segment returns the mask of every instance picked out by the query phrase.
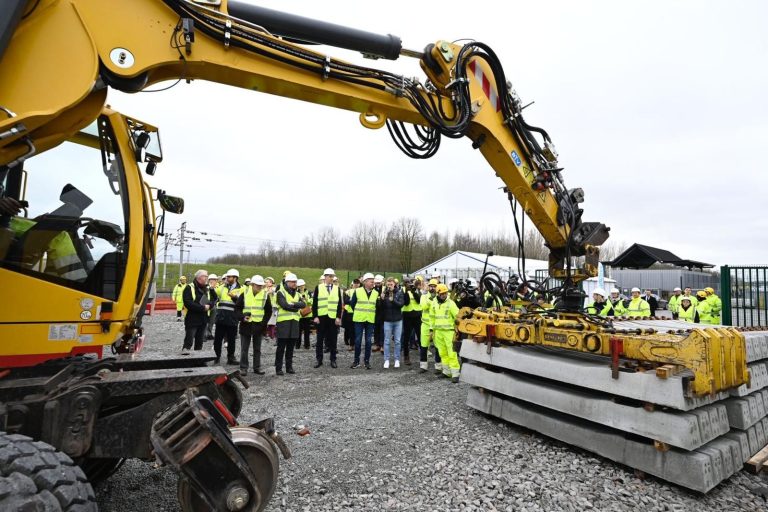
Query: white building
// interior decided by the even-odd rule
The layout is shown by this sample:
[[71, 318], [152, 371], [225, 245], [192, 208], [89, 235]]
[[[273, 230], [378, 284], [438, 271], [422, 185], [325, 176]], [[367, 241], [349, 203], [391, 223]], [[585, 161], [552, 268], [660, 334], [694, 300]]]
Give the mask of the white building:
[[[454, 279], [464, 279], [471, 278], [477, 280], [481, 278], [487, 254], [462, 251], [455, 251], [446, 256], [411, 273], [411, 275], [421, 275], [428, 277], [434, 274], [440, 274], [443, 282], [449, 282]], [[515, 257], [494, 255], [488, 258], [487, 270], [496, 272], [505, 280], [512, 275], [519, 275], [523, 271], [521, 262]], [[529, 278], [533, 279], [537, 270], [548, 270], [548, 262], [526, 258], [525, 263], [525, 272]]]

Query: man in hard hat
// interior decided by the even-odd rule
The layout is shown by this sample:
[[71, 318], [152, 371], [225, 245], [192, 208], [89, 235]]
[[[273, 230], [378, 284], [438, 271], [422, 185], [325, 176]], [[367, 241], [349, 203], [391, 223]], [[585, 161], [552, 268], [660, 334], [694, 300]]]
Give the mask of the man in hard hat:
[[214, 340], [214, 329], [216, 318], [216, 312], [217, 310], [216, 305], [218, 302], [218, 276], [215, 274], [209, 274], [208, 283], [209, 290], [212, 291], [211, 296], [213, 300], [211, 307], [208, 312], [208, 322], [206, 330], [206, 340]]
[[722, 308], [722, 300], [715, 294], [715, 290], [711, 287], [706, 287], [704, 291], [706, 292], [707, 296], [706, 300], [710, 303], [711, 308], [711, 312], [710, 323], [716, 325], [720, 325], [720, 316]]
[[626, 309], [624, 301], [621, 297], [619, 289], [615, 288], [611, 289], [609, 300], [611, 305], [611, 309], [609, 312], [609, 316], [613, 316], [620, 317], [626, 316]]
[[673, 293], [670, 297], [668, 303], [668, 308], [672, 315], [673, 319], [678, 319], [679, 315], [680, 299], [682, 295], [682, 290], [680, 287], [676, 287], [673, 289]]
[[632, 297], [627, 306], [627, 316], [632, 317], [650, 317], [650, 308], [648, 304], [640, 295], [640, 289], [634, 286], [631, 290]]
[[678, 319], [685, 322], [692, 323], [698, 323], [698, 315], [696, 311], [696, 307], [692, 303], [689, 297], [682, 296], [679, 300], [678, 309]]
[[709, 324], [713, 324], [713, 316], [712, 305], [707, 299], [707, 292], [704, 290], [699, 290], [696, 295], [698, 302], [696, 306], [696, 312], [699, 320], [700, 321], [696, 323]]
[[[432, 309], [435, 303], [437, 284], [437, 280], [431, 278], [427, 285], [427, 292], [422, 294], [420, 298], [421, 319], [420, 340], [420, 373], [428, 372], [428, 349], [433, 340], [430, 334], [432, 330]], [[436, 347], [434, 349], [434, 368], [435, 374], [441, 374], [443, 367], [440, 354]]]
[[658, 302], [656, 298], [652, 293], [650, 289], [645, 289], [645, 295], [644, 300], [648, 303], [650, 311], [650, 317], [656, 317], [656, 311], [658, 307]]
[[360, 357], [362, 349], [362, 343], [363, 335], [365, 335], [365, 342], [364, 363], [366, 369], [371, 369], [370, 361], [372, 337], [376, 321], [376, 307], [379, 296], [378, 292], [374, 288], [374, 274], [367, 273], [362, 276], [362, 286], [356, 289], [350, 300], [349, 304], [353, 312], [353, 321], [355, 325], [355, 340], [354, 361], [350, 368], [355, 369], [360, 368]]
[[300, 278], [297, 281], [297, 290], [306, 305], [305, 308], [300, 311], [300, 321], [299, 325], [300, 329], [299, 338], [296, 345], [296, 349], [301, 349], [302, 337], [304, 341], [304, 349], [308, 350], [310, 347], [310, 335], [312, 320], [312, 298], [310, 294], [306, 289], [306, 281]]
[[[383, 351], [383, 337], [384, 339], [383, 326], [384, 322], [382, 313], [380, 310], [381, 305], [377, 302], [376, 320], [374, 328], [374, 334], [372, 352], [378, 352]], [[384, 279], [383, 275], [377, 274], [374, 278], [374, 289], [378, 294], [379, 298], [382, 295]]]
[[337, 340], [339, 327], [342, 321], [342, 313], [344, 302], [342, 293], [338, 285], [334, 283], [335, 273], [332, 268], [325, 268], [323, 275], [323, 283], [317, 285], [314, 291], [314, 300], [312, 304], [312, 317], [316, 327], [316, 359], [315, 368], [322, 366], [324, 350], [327, 346], [329, 354], [331, 368], [337, 368]]
[[593, 296], [593, 301], [591, 305], [587, 307], [587, 313], [593, 315], [597, 315], [605, 317], [610, 315], [608, 314], [612, 309], [611, 303], [606, 301], [606, 296], [607, 294], [605, 290], [601, 288], [597, 288], [593, 291], [592, 298]]
[[353, 311], [350, 305], [350, 302], [355, 290], [361, 286], [361, 280], [356, 278], [353, 281], [350, 287], [343, 293], [344, 305], [344, 312], [342, 318], [342, 324], [344, 328], [344, 343], [348, 346], [347, 351], [354, 351], [355, 339], [355, 325], [353, 321]]
[[202, 350], [208, 318], [208, 312], [210, 311], [213, 292], [209, 290], [207, 282], [208, 278], [208, 273], [204, 270], [198, 270], [195, 274], [194, 282], [188, 286], [186, 284], [181, 293], [184, 307], [188, 310], [184, 319], [185, 327], [185, 335], [182, 352], [187, 353], [192, 348], [194, 342], [194, 350]]
[[299, 338], [299, 332], [300, 312], [306, 305], [297, 289], [298, 278], [295, 274], [289, 273], [284, 277], [283, 286], [276, 294], [276, 299], [278, 310], [276, 331], [278, 342], [275, 357], [275, 367], [276, 375], [283, 375], [283, 359], [285, 359], [285, 372], [291, 374], [295, 373], [293, 366], [293, 358], [294, 348]]
[[216, 326], [214, 340], [214, 349], [216, 356], [216, 363], [220, 361], [222, 349], [222, 342], [226, 337], [227, 359], [227, 364], [235, 365], [239, 363], [236, 357], [235, 351], [236, 347], [236, 341], [239, 319], [235, 311], [235, 304], [240, 295], [244, 290], [239, 281], [239, 271], [233, 268], [228, 270], [224, 277], [224, 284], [217, 289], [218, 298]]
[[183, 301], [183, 292], [187, 284], [187, 279], [185, 275], [180, 276], [179, 281], [174, 287], [172, 291], [172, 299], [176, 304], [177, 316], [176, 314], [177, 322], [182, 322], [182, 312], [184, 308]]
[[236, 313], [242, 318], [239, 331], [241, 344], [240, 359], [240, 373], [246, 376], [249, 366], [249, 350], [252, 343], [253, 346], [253, 370], [255, 374], [262, 375], [266, 374], [261, 367], [261, 353], [262, 337], [272, 313], [272, 304], [265, 287], [266, 282], [261, 275], [255, 275], [250, 280], [250, 286], [238, 297], [235, 308]]
[[449, 289], [445, 284], [437, 284], [436, 289], [436, 296], [431, 311], [430, 335], [440, 355], [442, 363], [442, 375], [451, 379], [453, 383], [459, 383], [460, 366], [458, 356], [454, 349], [453, 344], [455, 336], [455, 322], [459, 309], [453, 300], [448, 297]]

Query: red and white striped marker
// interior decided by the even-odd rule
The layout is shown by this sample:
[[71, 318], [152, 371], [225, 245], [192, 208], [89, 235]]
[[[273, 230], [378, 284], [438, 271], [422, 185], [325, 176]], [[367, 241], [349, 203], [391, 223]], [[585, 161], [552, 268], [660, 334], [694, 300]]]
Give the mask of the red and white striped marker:
[[475, 77], [477, 81], [481, 84], [483, 91], [488, 99], [489, 99], [493, 108], [498, 112], [501, 110], [501, 107], [497, 91], [496, 90], [489, 79], [484, 73], [481, 66], [477, 64], [477, 60], [475, 59], [470, 62], [468, 66], [470, 71]]

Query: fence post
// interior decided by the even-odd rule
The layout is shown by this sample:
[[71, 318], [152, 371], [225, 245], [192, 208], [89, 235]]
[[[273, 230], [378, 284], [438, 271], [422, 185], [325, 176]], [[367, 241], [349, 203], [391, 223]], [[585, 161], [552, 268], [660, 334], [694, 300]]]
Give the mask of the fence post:
[[722, 318], [721, 320], [723, 325], [732, 325], [732, 304], [731, 293], [730, 270], [729, 266], [725, 265], [720, 267], [720, 286], [722, 306]]

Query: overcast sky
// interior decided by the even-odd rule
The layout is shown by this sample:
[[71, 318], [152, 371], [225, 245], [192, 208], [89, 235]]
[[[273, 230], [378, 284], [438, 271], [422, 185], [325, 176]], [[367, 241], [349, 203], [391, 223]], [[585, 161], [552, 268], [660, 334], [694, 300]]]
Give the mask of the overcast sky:
[[[380, 33], [399, 35], [407, 48], [420, 49], [436, 40], [471, 38], [491, 45], [524, 103], [535, 101], [526, 111], [527, 122], [547, 129], [559, 152], [567, 186], [586, 190], [585, 220], [602, 221], [611, 227], [612, 240], [662, 247], [682, 257], [718, 264], [768, 263], [768, 215], [764, 205], [768, 186], [764, 149], [768, 135], [767, 1], [518, 2], [491, 3], [390, 1], [383, 3], [261, 0], [260, 5]], [[409, 159], [398, 150], [385, 130], [362, 129], [355, 113], [196, 81], [161, 93], [129, 95], [111, 92], [109, 102], [114, 108], [160, 127], [165, 157], [152, 183], [186, 199], [185, 219], [190, 229], [238, 235], [229, 246], [192, 250], [193, 260], [258, 243], [256, 239], [296, 241], [329, 225], [344, 234], [359, 220], [389, 222], [401, 216], [418, 217], [426, 230], [512, 230], [512, 217], [499, 180], [469, 140], [444, 140], [439, 154], [426, 162]], [[369, 61], [347, 51], [327, 50], [332, 56], [412, 76], [424, 77], [415, 60]], [[172, 217], [169, 226], [178, 227], [181, 218]]]

